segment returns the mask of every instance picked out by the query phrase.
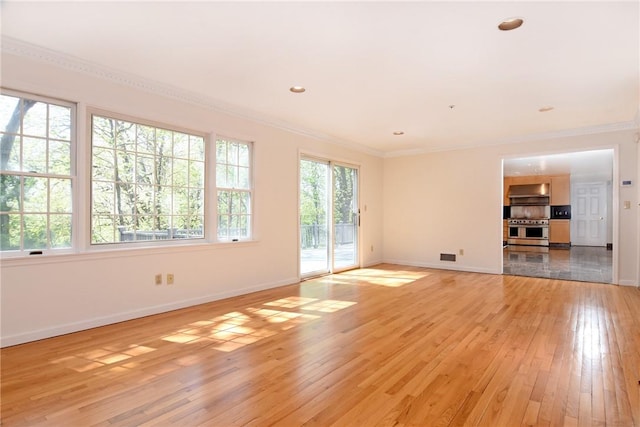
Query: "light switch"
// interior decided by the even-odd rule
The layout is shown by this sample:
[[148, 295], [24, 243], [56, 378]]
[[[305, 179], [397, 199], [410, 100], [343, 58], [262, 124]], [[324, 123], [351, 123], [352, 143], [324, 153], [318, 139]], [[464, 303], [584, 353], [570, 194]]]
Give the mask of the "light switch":
[[629, 201], [624, 201], [623, 207], [625, 208], [623, 209], [630, 209], [631, 207], [631, 202]]

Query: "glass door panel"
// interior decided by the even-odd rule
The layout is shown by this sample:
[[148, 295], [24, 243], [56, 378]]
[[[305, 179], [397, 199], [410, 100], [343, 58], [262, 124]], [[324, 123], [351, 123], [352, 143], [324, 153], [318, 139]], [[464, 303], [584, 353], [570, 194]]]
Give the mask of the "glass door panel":
[[359, 216], [357, 189], [358, 180], [357, 169], [350, 167], [338, 165], [334, 165], [333, 168], [333, 248], [333, 271], [351, 268], [358, 266], [358, 238]]
[[330, 173], [330, 163], [309, 159], [301, 159], [300, 167], [300, 276], [318, 275], [330, 272], [330, 247], [329, 243], [330, 239], [329, 233], [330, 215], [329, 203], [330, 199]]

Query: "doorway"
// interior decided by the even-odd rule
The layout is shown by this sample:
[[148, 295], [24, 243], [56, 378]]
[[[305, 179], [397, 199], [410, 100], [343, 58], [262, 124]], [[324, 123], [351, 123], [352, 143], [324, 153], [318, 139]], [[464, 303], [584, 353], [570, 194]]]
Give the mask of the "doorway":
[[299, 260], [300, 276], [304, 278], [346, 270], [359, 267], [359, 231], [358, 168], [350, 165], [309, 157], [302, 157], [300, 161], [299, 206], [299, 228], [300, 232], [299, 251]]
[[[614, 194], [613, 183], [617, 180], [614, 176], [614, 149], [588, 151], [534, 156], [522, 158], [504, 159], [503, 170], [505, 185], [533, 177], [551, 183], [550, 211], [549, 222], [549, 242], [547, 247], [538, 247], [508, 244], [503, 230], [503, 274], [605, 283], [614, 283], [616, 279], [614, 264], [613, 205]], [[505, 193], [504, 202], [503, 227], [506, 231], [511, 212], [509, 196]], [[554, 183], [556, 189], [561, 187], [563, 196], [558, 200], [558, 193], [554, 194]], [[567, 183], [558, 187], [558, 181]]]

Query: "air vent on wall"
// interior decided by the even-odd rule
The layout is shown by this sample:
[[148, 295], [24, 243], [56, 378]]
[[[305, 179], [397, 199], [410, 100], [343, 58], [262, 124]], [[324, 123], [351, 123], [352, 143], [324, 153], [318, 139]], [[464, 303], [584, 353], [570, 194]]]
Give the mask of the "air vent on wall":
[[440, 256], [440, 260], [443, 261], [451, 261], [455, 262], [456, 260], [456, 255], [454, 254], [449, 254], [441, 253]]

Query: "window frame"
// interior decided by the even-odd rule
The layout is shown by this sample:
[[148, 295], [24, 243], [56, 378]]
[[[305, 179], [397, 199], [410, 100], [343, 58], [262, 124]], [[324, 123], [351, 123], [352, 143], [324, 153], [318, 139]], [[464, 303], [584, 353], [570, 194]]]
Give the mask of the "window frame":
[[[216, 135], [214, 144], [211, 145], [215, 155], [212, 164], [215, 181], [214, 190], [215, 194], [214, 201], [215, 205], [214, 212], [214, 217], [215, 227], [213, 231], [215, 241], [222, 244], [255, 241], [255, 185], [254, 181], [255, 171], [255, 142], [250, 140], [245, 140], [218, 134]], [[230, 143], [242, 144], [248, 146], [248, 189], [234, 187], [220, 186], [217, 179], [218, 173], [218, 156], [217, 145], [220, 140]], [[238, 192], [248, 193], [250, 209], [246, 215], [249, 217], [247, 224], [249, 231], [248, 236], [244, 237], [235, 237], [219, 238], [220, 225], [219, 220], [221, 214], [218, 203], [219, 191]], [[227, 163], [223, 164], [228, 166], [233, 164]], [[235, 164], [236, 168], [242, 165]]]
[[[71, 243], [69, 247], [58, 248], [0, 251], [0, 259], [18, 261], [22, 259], [25, 265], [38, 261], [45, 263], [63, 257], [96, 256], [101, 253], [114, 253], [135, 250], [152, 250], [161, 253], [181, 247], [185, 250], [194, 250], [189, 248], [199, 247], [203, 250], [213, 244], [226, 246], [230, 243], [249, 244], [256, 242], [255, 193], [255, 171], [256, 143], [250, 138], [239, 138], [191, 129], [163, 121], [153, 120], [91, 106], [83, 102], [71, 101], [50, 96], [34, 94], [26, 91], [0, 87], [0, 91], [3, 95], [61, 106], [70, 108], [70, 145], [69, 149], [70, 175], [56, 175], [52, 178], [61, 177], [71, 180]], [[203, 237], [180, 239], [121, 242], [102, 244], [92, 243], [93, 185], [92, 176], [93, 154], [93, 128], [92, 124], [94, 116], [98, 116], [186, 134], [201, 137], [204, 143], [203, 209], [204, 227]], [[249, 149], [248, 174], [248, 188], [237, 190], [247, 192], [250, 202], [250, 207], [247, 213], [249, 231], [248, 236], [241, 238], [218, 238], [218, 189], [235, 189], [227, 187], [218, 187], [216, 177], [217, 167], [216, 144], [219, 139], [247, 145]], [[13, 175], [26, 176], [22, 171], [7, 171]], [[32, 257], [30, 252], [34, 252], [42, 256]], [[50, 177], [48, 172], [42, 176]]]
[[[211, 219], [211, 195], [207, 194], [210, 186], [211, 166], [211, 136], [207, 133], [178, 126], [168, 123], [151, 120], [96, 108], [86, 108], [86, 119], [87, 151], [86, 155], [87, 163], [87, 187], [85, 192], [88, 203], [85, 203], [86, 215], [86, 235], [84, 239], [88, 252], [141, 248], [158, 248], [174, 246], [187, 246], [207, 244], [211, 242], [211, 234], [215, 224]], [[93, 118], [96, 116], [103, 118], [123, 121], [137, 125], [155, 128], [202, 138], [204, 146], [204, 155], [203, 162], [204, 166], [203, 187], [204, 202], [203, 207], [203, 237], [191, 237], [176, 239], [156, 239], [152, 240], [118, 241], [110, 243], [96, 243], [92, 242], [93, 224], [93, 156], [94, 149], [93, 136]]]
[[[3, 175], [19, 176], [22, 180], [27, 177], [40, 177], [50, 179], [70, 179], [71, 210], [68, 214], [71, 218], [70, 224], [71, 228], [70, 245], [66, 247], [49, 247], [50, 240], [47, 236], [47, 247], [40, 249], [24, 249], [24, 233], [21, 224], [20, 239], [20, 249], [14, 250], [0, 250], [0, 258], [5, 259], [25, 257], [36, 255], [54, 254], [61, 255], [76, 253], [80, 239], [78, 220], [79, 211], [78, 168], [77, 160], [78, 145], [77, 141], [78, 129], [78, 103], [54, 97], [39, 95], [23, 91], [1, 87], [0, 91], [2, 95], [39, 102], [60, 107], [69, 108], [70, 112], [69, 117], [70, 122], [69, 133], [69, 175], [47, 172], [26, 172], [22, 170], [16, 171], [1, 171]], [[47, 235], [50, 232], [50, 216], [55, 213], [47, 207], [46, 212], [41, 214], [47, 215]], [[51, 141], [67, 141], [57, 138], [51, 138], [48, 130], [45, 139], [48, 147]], [[16, 135], [25, 136], [23, 126], [24, 116], [21, 112], [21, 121], [20, 132]], [[22, 223], [25, 212], [22, 206], [19, 212]], [[50, 199], [50, 186], [47, 190], [47, 199]], [[23, 144], [21, 141], [20, 145], [21, 157], [23, 150]], [[45, 155], [48, 162], [49, 149]], [[21, 194], [24, 192], [21, 185]]]

